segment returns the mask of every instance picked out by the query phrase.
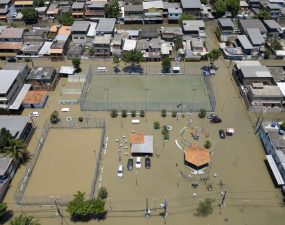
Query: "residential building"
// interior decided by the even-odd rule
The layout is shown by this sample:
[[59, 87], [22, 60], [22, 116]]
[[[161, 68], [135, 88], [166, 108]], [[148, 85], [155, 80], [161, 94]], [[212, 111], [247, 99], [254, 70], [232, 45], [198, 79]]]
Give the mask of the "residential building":
[[283, 7], [278, 4], [267, 4], [265, 8], [266, 11], [271, 15], [272, 19], [279, 19], [282, 15], [281, 10], [282, 8]]
[[161, 27], [160, 31], [161, 37], [162, 39], [170, 41], [174, 41], [173, 40], [183, 36], [182, 28], [178, 26], [176, 27]]
[[77, 44], [84, 44], [86, 43], [87, 35], [88, 32], [90, 27], [90, 22], [88, 21], [74, 21], [74, 22], [71, 28], [72, 41]]
[[143, 8], [142, 4], [134, 5], [128, 4], [130, 5], [124, 5], [124, 23], [143, 23]]
[[47, 16], [49, 16], [51, 18], [57, 18], [59, 15], [59, 7], [58, 2], [52, 2], [47, 10], [47, 14], [46, 12]]
[[180, 8], [168, 8], [167, 11], [167, 15], [168, 21], [169, 23], [176, 22], [180, 19], [180, 17], [182, 14], [182, 9]]
[[111, 41], [111, 34], [105, 34], [103, 35], [96, 35], [94, 40], [93, 43], [94, 51], [94, 55], [101, 56], [105, 56], [110, 55]]
[[113, 35], [115, 28], [116, 18], [100, 18], [96, 29], [96, 35], [112, 34]]
[[35, 90], [54, 90], [55, 87], [59, 78], [59, 77], [54, 67], [34, 67], [30, 72], [26, 80], [28, 82], [26, 83], [32, 84], [32, 89]]
[[3, 28], [0, 34], [0, 42], [22, 42], [23, 40], [23, 34], [25, 30], [24, 28]]
[[218, 21], [218, 28], [221, 35], [232, 35], [234, 31], [234, 25], [231, 19], [229, 18], [219, 18]]
[[254, 48], [253, 47], [249, 40], [248, 39], [246, 35], [237, 35], [237, 39], [236, 41], [238, 46], [241, 47], [242, 50], [246, 55], [251, 56]]
[[7, 19], [8, 14], [10, 10], [9, 10], [12, 4], [12, 0], [0, 0], [0, 20], [6, 21]]
[[186, 0], [181, 0], [181, 4], [182, 6], [183, 12], [191, 14], [193, 17], [197, 18], [201, 18], [202, 16], [202, 5], [200, 0], [190, 0], [192, 1]]
[[40, 42], [44, 42], [47, 38], [47, 34], [49, 30], [45, 29], [40, 29], [42, 30], [32, 30], [24, 33], [23, 36], [23, 41], [26, 42], [33, 41]]
[[123, 51], [128, 51], [135, 50], [136, 48], [136, 46], [137, 40], [125, 39], [124, 42], [123, 47]]
[[247, 96], [249, 101], [251, 105], [256, 106], [269, 107], [273, 108], [274, 107], [282, 107], [282, 104], [285, 99], [280, 89], [277, 85], [265, 85], [262, 83], [253, 83], [248, 87], [248, 91]]
[[148, 39], [157, 38], [159, 33], [157, 29], [158, 28], [148, 27], [143, 26], [140, 32], [140, 38], [143, 39]]
[[38, 55], [38, 54], [44, 43], [45, 42], [41, 42], [29, 41], [28, 42], [24, 42], [22, 45], [21, 49], [19, 50], [18, 55], [29, 56], [34, 56]]
[[45, 105], [47, 101], [48, 97], [47, 91], [43, 90], [36, 91], [32, 90], [28, 92], [25, 97], [22, 104], [24, 108], [44, 108]]
[[276, 4], [282, 7], [284, 7], [285, 5], [285, 0], [267, 0], [268, 2], [268, 3], [272, 4]]
[[255, 28], [259, 29], [260, 33], [266, 38], [267, 30], [263, 24], [259, 19], [241, 19], [239, 20], [238, 21], [238, 26], [241, 31], [242, 34], [246, 34], [247, 29], [254, 28]]
[[72, 16], [77, 19], [82, 19], [84, 18], [85, 8], [85, 2], [73, 2], [73, 3], [71, 8]]
[[247, 0], [247, 4], [248, 3], [250, 8], [255, 8], [259, 9], [260, 7], [260, 0]]
[[182, 22], [182, 26], [184, 34], [188, 35], [192, 37], [199, 37], [204, 38], [206, 37], [205, 32], [205, 24], [203, 20], [183, 20]]
[[278, 39], [281, 34], [282, 34], [282, 31], [281, 27], [278, 22], [275, 21], [277, 20], [264, 20], [263, 22], [266, 28], [268, 33], [267, 36], [268, 38], [273, 39]]
[[28, 66], [28, 64], [24, 63], [6, 63], [2, 69], [5, 70], [17, 70], [19, 71], [19, 75], [23, 82], [25, 82], [27, 76], [28, 76], [30, 69]]
[[150, 1], [148, 2], [144, 1], [143, 3], [144, 21], [145, 24], [156, 23], [162, 23], [163, 21], [163, 12], [164, 6], [162, 0], [157, 0], [155, 1]]
[[29, 1], [23, 0], [15, 0], [14, 3], [14, 5], [16, 9], [27, 8], [34, 7], [34, 5], [33, 0], [27, 0]]
[[0, 86], [0, 109], [2, 112], [9, 111], [17, 111], [21, 109], [21, 104], [26, 94], [29, 90], [31, 86], [30, 84], [24, 84], [24, 83], [19, 70], [0, 70], [0, 81], [1, 79]]
[[85, 7], [86, 8], [85, 15], [85, 19], [88, 19], [101, 17], [105, 17], [105, 9], [106, 1], [87, 1]]
[[249, 39], [253, 47], [257, 49], [259, 51], [261, 51], [264, 46], [265, 42], [264, 38], [263, 37], [258, 28], [250, 28], [245, 32], [247, 32], [247, 36]]
[[[50, 56], [55, 57], [57, 57], [57, 59], [59, 59], [58, 57], [62, 57], [64, 56], [67, 50], [71, 34], [71, 27], [69, 26], [61, 26], [58, 30], [57, 34], [51, 46], [50, 47], [49, 52]], [[46, 47], [50, 46], [49, 45], [48, 43]]]
[[122, 52], [122, 42], [123, 44], [122, 35], [118, 33], [114, 35], [114, 37], [111, 42], [111, 50], [112, 56], [115, 56], [120, 57]]
[[1, 203], [9, 187], [9, 185], [11, 181], [14, 176], [16, 170], [16, 166], [15, 163], [12, 158], [9, 157], [4, 155], [5, 154], [0, 154], [0, 201]]

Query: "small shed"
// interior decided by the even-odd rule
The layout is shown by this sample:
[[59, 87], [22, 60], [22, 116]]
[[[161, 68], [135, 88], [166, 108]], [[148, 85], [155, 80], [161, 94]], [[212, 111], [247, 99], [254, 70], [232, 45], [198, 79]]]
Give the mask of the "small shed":
[[196, 170], [200, 170], [200, 169], [208, 167], [208, 166], [210, 162], [210, 155], [208, 150], [207, 149], [196, 146], [192, 146], [184, 150], [184, 164]]

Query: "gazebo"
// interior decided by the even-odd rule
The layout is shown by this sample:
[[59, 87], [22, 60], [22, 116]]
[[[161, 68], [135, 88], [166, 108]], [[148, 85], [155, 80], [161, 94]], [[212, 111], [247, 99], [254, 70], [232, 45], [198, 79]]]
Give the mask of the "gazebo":
[[132, 134], [130, 135], [131, 153], [133, 155], [153, 155], [153, 136], [141, 134]]
[[208, 150], [207, 149], [196, 146], [191, 146], [193, 147], [189, 147], [184, 150], [184, 164], [196, 170], [199, 170], [208, 166], [210, 162], [210, 155]]

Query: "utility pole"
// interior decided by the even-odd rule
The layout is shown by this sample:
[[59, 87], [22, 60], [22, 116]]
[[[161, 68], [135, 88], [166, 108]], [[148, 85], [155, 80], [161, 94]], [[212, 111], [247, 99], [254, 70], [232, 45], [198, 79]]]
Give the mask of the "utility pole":
[[163, 203], [161, 203], [161, 208], [165, 209], [164, 210], [164, 222], [166, 225], [166, 220], [168, 213], [167, 212], [168, 202], [166, 198], [166, 195]]
[[146, 198], [146, 204], [145, 217], [148, 219], [151, 213], [151, 212], [148, 205], [148, 198]]

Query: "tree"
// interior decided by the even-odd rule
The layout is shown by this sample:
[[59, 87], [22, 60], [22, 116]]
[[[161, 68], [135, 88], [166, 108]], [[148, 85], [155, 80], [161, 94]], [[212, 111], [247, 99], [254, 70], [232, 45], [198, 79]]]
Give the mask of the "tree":
[[168, 73], [170, 71], [171, 65], [171, 59], [167, 56], [165, 57], [164, 57], [162, 61], [162, 65], [163, 71]]
[[121, 12], [121, 8], [120, 8], [118, 0], [112, 0], [108, 2], [105, 6], [105, 14], [107, 18], [118, 18], [120, 16]]
[[227, 10], [226, 3], [225, 4], [224, 0], [218, 0], [214, 3], [213, 8], [215, 9], [216, 13], [217, 16], [220, 17], [224, 15], [226, 10]]
[[121, 115], [122, 117], [126, 118], [127, 116], [127, 110], [122, 110]]
[[205, 118], [205, 117], [207, 113], [205, 109], [200, 109], [199, 115], [198, 113], [199, 118]]
[[72, 26], [74, 22], [74, 18], [71, 13], [67, 12], [63, 13], [62, 14], [59, 18], [60, 25], [61, 24], [65, 26]]
[[135, 49], [135, 50], [128, 51], [124, 52], [122, 56], [122, 60], [127, 63], [131, 63], [133, 64], [137, 63], [138, 65], [142, 60], [143, 62], [143, 53], [140, 51]]
[[271, 45], [274, 51], [275, 49], [275, 51], [278, 50], [282, 50], [283, 48], [279, 40], [278, 39], [274, 39], [271, 43]]
[[205, 5], [209, 4], [208, 3], [208, 0], [201, 0], [201, 3]]
[[176, 51], [182, 48], [183, 48], [183, 41], [182, 37], [177, 37], [174, 41]]
[[142, 117], [142, 119], [145, 115], [145, 114], [144, 110], [141, 110], [140, 113], [140, 117]]
[[5, 128], [2, 128], [0, 131], [0, 152], [3, 152], [5, 147], [9, 145], [11, 140], [12, 140], [12, 134], [11, 136], [10, 131]]
[[235, 17], [238, 13], [240, 6], [240, 0], [226, 0], [226, 6], [228, 11], [231, 12], [232, 16]]
[[216, 60], [221, 56], [221, 52], [220, 49], [214, 49], [210, 51], [207, 55], [208, 58], [212, 60]]
[[189, 13], [182, 13], [178, 21], [180, 25], [181, 24], [182, 26], [183, 20], [195, 20], [195, 18]]
[[59, 116], [59, 115], [58, 111], [55, 110], [55, 112], [54, 110], [50, 117], [50, 122], [54, 124], [55, 124], [60, 121]]
[[95, 51], [94, 48], [95, 47], [91, 47], [87, 50], [89, 51], [89, 55], [92, 56], [93, 56]]
[[80, 59], [72, 59], [72, 63], [76, 71], [76, 72], [80, 72], [81, 70], [80, 66], [81, 62]]
[[5, 155], [11, 157], [9, 158], [14, 158], [16, 160], [20, 160], [23, 164], [25, 160], [26, 150], [27, 152], [27, 147], [23, 140], [19, 139], [12, 139], [10, 142], [9, 146], [6, 146], [4, 149]]
[[106, 187], [100, 187], [98, 193], [98, 198], [103, 199], [107, 199], [108, 195], [108, 192]]
[[136, 117], [136, 111], [135, 110], [131, 110], [131, 115], [132, 117]]
[[265, 10], [260, 10], [255, 16], [254, 18], [262, 20], [266, 20], [271, 19], [271, 15]]
[[271, 50], [270, 52], [267, 48], [264, 53], [264, 59], [269, 59], [271, 55]]
[[204, 144], [204, 147], [208, 149], [211, 148], [212, 145], [210, 141], [208, 140], [206, 140]]
[[39, 19], [38, 12], [33, 8], [23, 8], [21, 11], [22, 15], [23, 13], [23, 18], [26, 24], [34, 24], [38, 22], [38, 17]]
[[83, 122], [84, 118], [82, 117], [78, 117], [78, 121], [81, 122]]
[[211, 199], [207, 198], [203, 201], [205, 202], [200, 202], [199, 205], [196, 209], [196, 214], [197, 216], [201, 216], [205, 217], [209, 215], [213, 212], [212, 201]]
[[279, 125], [279, 126], [281, 130], [285, 131], [285, 122], [284, 122]]
[[112, 57], [113, 61], [114, 64], [118, 64], [120, 61], [119, 57], [115, 56]]
[[160, 129], [160, 123], [157, 121], [156, 120], [153, 124], [154, 129]]
[[6, 203], [0, 203], [0, 220], [1, 222], [1, 218], [7, 213], [7, 207]]
[[173, 110], [172, 112], [172, 116], [173, 118], [177, 116], [177, 111]]
[[15, 217], [10, 221], [10, 225], [40, 225], [39, 221], [34, 220], [32, 216], [28, 216], [21, 214], [19, 216]]
[[163, 140], [169, 140], [169, 130], [168, 130], [166, 125], [165, 124], [162, 128], [162, 131], [161, 131], [163, 138]]
[[167, 115], [166, 110], [164, 109], [161, 110], [161, 115], [162, 117], [166, 117]]
[[114, 109], [112, 111], [111, 109], [111, 114], [110, 114], [112, 118], [116, 118], [118, 115], [118, 111]]
[[44, 0], [35, 0], [34, 3], [36, 7], [43, 7], [44, 5]]

